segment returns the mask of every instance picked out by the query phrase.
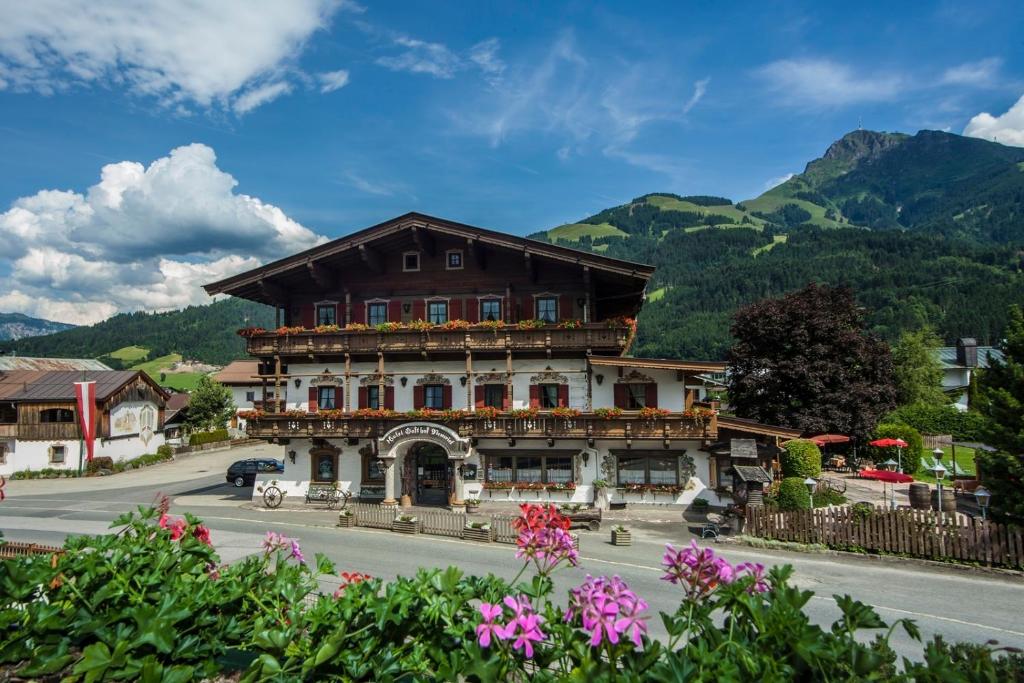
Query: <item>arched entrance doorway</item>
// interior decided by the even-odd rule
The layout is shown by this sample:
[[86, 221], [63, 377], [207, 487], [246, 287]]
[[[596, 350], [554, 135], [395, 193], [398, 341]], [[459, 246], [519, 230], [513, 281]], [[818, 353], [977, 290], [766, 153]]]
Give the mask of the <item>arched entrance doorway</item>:
[[452, 488], [452, 464], [445, 449], [435, 443], [416, 443], [406, 456], [415, 466], [412, 478], [414, 503], [418, 505], [432, 505], [443, 506], [448, 504]]

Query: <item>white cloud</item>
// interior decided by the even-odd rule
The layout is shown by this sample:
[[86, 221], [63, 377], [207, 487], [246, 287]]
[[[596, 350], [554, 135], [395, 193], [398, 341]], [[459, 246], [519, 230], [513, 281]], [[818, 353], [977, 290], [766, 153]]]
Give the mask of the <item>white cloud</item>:
[[683, 105], [683, 113], [686, 114], [690, 112], [696, 104], [700, 102], [706, 92], [707, 87], [710, 81], [710, 77], [695, 81], [693, 93], [688, 101]]
[[1003, 114], [996, 116], [986, 112], [980, 113], [970, 119], [964, 130], [963, 134], [967, 136], [982, 138], [1008, 145], [1024, 147], [1024, 96], [1023, 96]]
[[380, 196], [391, 196], [395, 194], [396, 188], [384, 183], [375, 182], [368, 180], [352, 171], [345, 172], [345, 183], [365, 193]]
[[[125, 2], [108, 3], [85, 0], [34, 0], [5, 4], [0, 29], [0, 80], [16, 90], [31, 90], [47, 94], [79, 85], [108, 87], [122, 86], [139, 95], [154, 97], [167, 106], [194, 103], [202, 107], [228, 107], [237, 93], [263, 91], [265, 103], [267, 83], [280, 80], [282, 74], [292, 69], [312, 34], [328, 25], [331, 16], [340, 8], [359, 12], [360, 6], [341, 0], [249, 0]], [[233, 107], [237, 110], [259, 102], [255, 93]]]
[[320, 93], [329, 93], [344, 87], [348, 84], [350, 75], [348, 70], [342, 69], [334, 71], [321, 73], [317, 74], [317, 78], [321, 84]]
[[499, 81], [506, 68], [506, 63], [497, 55], [500, 48], [500, 40], [492, 37], [473, 46], [469, 52], [469, 60], [478, 66], [491, 83]]
[[16, 311], [57, 320], [80, 323], [95, 322], [121, 310], [161, 310], [209, 301], [199, 285], [258, 265], [262, 258], [274, 258], [313, 246], [326, 240], [286, 216], [279, 208], [235, 191], [237, 180], [217, 167], [213, 150], [199, 143], [177, 148], [148, 166], [130, 160], [108, 165], [102, 168], [100, 181], [83, 193], [47, 189], [17, 200], [0, 217], [0, 242], [11, 246], [0, 253], [0, 268], [6, 265], [10, 274], [0, 279], [0, 310]]
[[952, 85], [962, 85], [976, 87], [986, 87], [994, 85], [997, 81], [999, 70], [1002, 64], [1002, 60], [998, 58], [989, 58], [973, 62], [970, 62], [946, 69], [941, 79], [941, 84]]
[[243, 115], [283, 95], [291, 92], [292, 86], [288, 83], [283, 81], [271, 82], [248, 90], [234, 100], [232, 107], [237, 114]]
[[773, 178], [767, 181], [762, 188], [762, 193], [784, 183], [794, 177], [795, 173], [788, 173], [781, 176]]
[[406, 36], [399, 35], [394, 38], [394, 44], [406, 48], [402, 53], [394, 56], [381, 57], [376, 60], [377, 64], [392, 70], [426, 74], [439, 78], [446, 79], [452, 78], [462, 65], [459, 57], [443, 44], [428, 42]]
[[787, 59], [769, 63], [755, 70], [755, 74], [769, 90], [777, 95], [781, 103], [789, 105], [806, 105], [824, 107], [848, 105], [853, 103], [890, 100], [902, 90], [902, 77], [891, 73], [857, 74], [850, 67], [825, 59]]

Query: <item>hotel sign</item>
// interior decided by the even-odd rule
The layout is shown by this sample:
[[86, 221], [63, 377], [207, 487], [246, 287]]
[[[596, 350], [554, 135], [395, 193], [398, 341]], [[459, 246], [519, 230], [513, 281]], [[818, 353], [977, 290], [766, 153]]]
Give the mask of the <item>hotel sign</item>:
[[400, 442], [409, 441], [429, 441], [445, 447], [449, 452], [464, 450], [465, 441], [459, 437], [457, 433], [449, 428], [438, 424], [422, 422], [420, 423], [408, 423], [391, 429], [380, 438], [381, 450], [389, 450]]

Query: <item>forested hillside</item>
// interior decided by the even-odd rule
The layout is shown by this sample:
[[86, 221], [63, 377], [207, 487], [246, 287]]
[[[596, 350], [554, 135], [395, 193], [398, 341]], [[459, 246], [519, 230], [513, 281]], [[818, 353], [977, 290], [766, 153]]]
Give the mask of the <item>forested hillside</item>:
[[0, 352], [15, 350], [18, 354], [65, 357], [100, 357], [132, 344], [149, 350], [149, 359], [176, 353], [187, 359], [222, 365], [233, 359], [246, 356], [244, 341], [236, 335], [236, 329], [248, 325], [272, 327], [274, 323], [273, 309], [259, 304], [231, 298], [204, 306], [191, 306], [181, 310], [164, 313], [138, 312], [118, 315], [92, 326], [78, 328], [45, 336], [0, 343]]
[[871, 324], [884, 338], [895, 339], [901, 331], [931, 323], [948, 342], [959, 336], [975, 336], [983, 343], [993, 343], [1003, 331], [1008, 304], [1024, 300], [1024, 150], [930, 130], [911, 136], [857, 130], [831, 145], [822, 158], [809, 163], [805, 171], [755, 199], [734, 204], [726, 198], [651, 194], [533, 237], [590, 249], [612, 256], [650, 263], [658, 267], [643, 311], [635, 352], [640, 355], [697, 358], [721, 358], [730, 344], [728, 328], [732, 314], [740, 305], [795, 289], [811, 281], [851, 285], [862, 304], [872, 309]]

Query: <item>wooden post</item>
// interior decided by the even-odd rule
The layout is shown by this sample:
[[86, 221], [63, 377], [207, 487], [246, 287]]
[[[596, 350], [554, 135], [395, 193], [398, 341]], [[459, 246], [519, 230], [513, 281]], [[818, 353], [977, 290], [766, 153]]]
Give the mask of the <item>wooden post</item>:
[[279, 409], [281, 397], [281, 375], [282, 367], [280, 354], [275, 354], [275, 375], [274, 406], [273, 412], [279, 412]]
[[509, 410], [513, 409], [513, 373], [512, 352], [510, 349], [506, 351], [506, 394]]
[[378, 352], [378, 408], [383, 409], [385, 405], [385, 401], [386, 387], [384, 371], [384, 356], [383, 352]]
[[466, 375], [467, 379], [466, 386], [467, 410], [475, 410], [474, 391], [474, 377], [471, 351], [467, 347], [466, 354]]
[[351, 395], [351, 380], [352, 376], [351, 369], [351, 355], [348, 353], [345, 354], [345, 383], [343, 403], [343, 410], [350, 412], [355, 412], [352, 410]]

